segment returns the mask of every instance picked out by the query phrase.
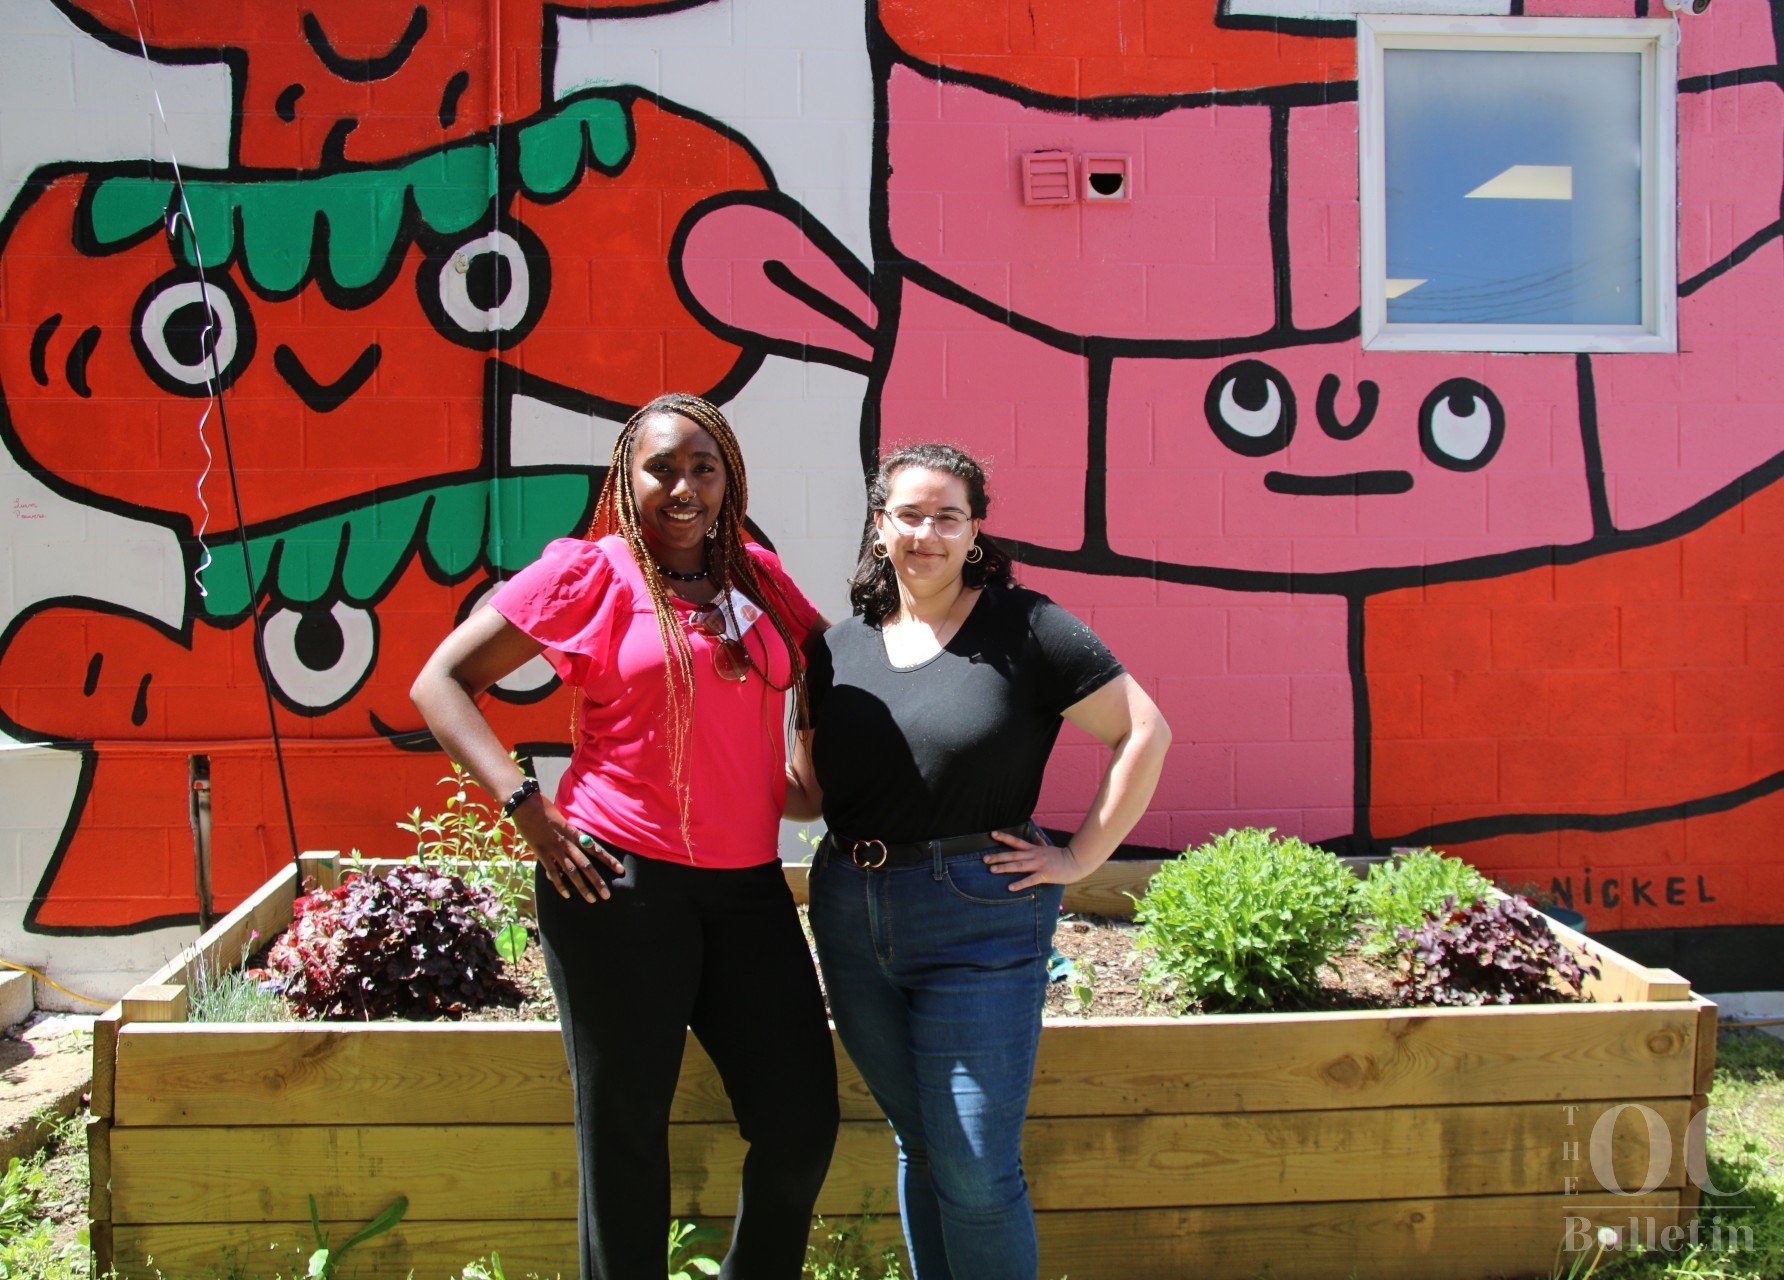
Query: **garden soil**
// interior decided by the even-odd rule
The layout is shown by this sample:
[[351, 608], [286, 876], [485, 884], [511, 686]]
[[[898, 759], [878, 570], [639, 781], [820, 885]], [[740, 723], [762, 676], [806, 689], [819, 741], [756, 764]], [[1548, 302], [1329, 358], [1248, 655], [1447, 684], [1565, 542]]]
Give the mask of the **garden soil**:
[[[1064, 912], [1054, 940], [1057, 953], [1071, 964], [1068, 971], [1056, 961], [1052, 969], [1061, 976], [1049, 984], [1044, 1013], [1049, 1017], [1073, 1018], [1139, 1016], [1173, 1016], [1203, 1012], [1196, 1005], [1164, 1000], [1142, 988], [1143, 958], [1133, 945], [1137, 927], [1129, 920]], [[1321, 972], [1319, 985], [1304, 1001], [1283, 1010], [1348, 1010], [1386, 1008], [1393, 1005], [1392, 969], [1354, 947], [1340, 954]], [[552, 1020], [557, 1015], [536, 942], [517, 965], [508, 967], [507, 976], [522, 995], [518, 1001], [474, 1010], [468, 1017], [478, 1021]], [[801, 924], [805, 926], [805, 908], [800, 908]]]

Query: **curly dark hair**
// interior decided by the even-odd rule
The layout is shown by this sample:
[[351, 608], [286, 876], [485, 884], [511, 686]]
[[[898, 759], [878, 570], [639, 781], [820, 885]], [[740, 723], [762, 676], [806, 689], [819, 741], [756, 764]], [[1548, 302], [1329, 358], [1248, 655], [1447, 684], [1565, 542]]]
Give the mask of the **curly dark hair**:
[[[897, 611], [900, 601], [895, 572], [889, 560], [871, 554], [877, 536], [873, 516], [885, 506], [893, 477], [904, 468], [917, 467], [952, 475], [962, 480], [967, 488], [970, 515], [976, 520], [984, 520], [990, 504], [984, 467], [974, 458], [959, 448], [944, 443], [925, 443], [902, 446], [885, 456], [869, 484], [867, 521], [861, 545], [859, 562], [848, 587], [852, 611], [876, 628]], [[981, 531], [975, 543], [984, 552], [981, 560], [965, 565], [962, 577], [968, 589], [1014, 584], [1012, 558], [996, 541]]]

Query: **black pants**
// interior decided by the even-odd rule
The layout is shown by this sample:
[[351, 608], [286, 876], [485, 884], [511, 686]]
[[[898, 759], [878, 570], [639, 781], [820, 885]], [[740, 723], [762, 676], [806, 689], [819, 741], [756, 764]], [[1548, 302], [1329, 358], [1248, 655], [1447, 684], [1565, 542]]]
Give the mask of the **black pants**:
[[721, 1275], [726, 1280], [798, 1280], [815, 1200], [830, 1163], [838, 1122], [835, 1062], [815, 972], [779, 862], [737, 871], [687, 866], [617, 851], [627, 871], [609, 882], [612, 898], [594, 903], [560, 897], [541, 873], [535, 877], [537, 911], [547, 970], [557, 999], [574, 1095], [580, 1178], [579, 1229], [582, 1280], [661, 1280], [671, 1211], [667, 1128], [689, 1027], [718, 1068], [748, 1148], [733, 1236]]

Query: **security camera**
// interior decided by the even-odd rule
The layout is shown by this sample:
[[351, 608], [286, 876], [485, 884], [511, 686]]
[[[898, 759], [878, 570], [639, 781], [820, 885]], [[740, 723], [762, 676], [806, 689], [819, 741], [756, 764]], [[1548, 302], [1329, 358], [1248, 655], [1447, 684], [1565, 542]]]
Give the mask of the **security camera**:
[[1663, 0], [1663, 4], [1668, 11], [1676, 14], [1681, 13], [1688, 13], [1695, 16], [1704, 14], [1709, 8], [1712, 0]]

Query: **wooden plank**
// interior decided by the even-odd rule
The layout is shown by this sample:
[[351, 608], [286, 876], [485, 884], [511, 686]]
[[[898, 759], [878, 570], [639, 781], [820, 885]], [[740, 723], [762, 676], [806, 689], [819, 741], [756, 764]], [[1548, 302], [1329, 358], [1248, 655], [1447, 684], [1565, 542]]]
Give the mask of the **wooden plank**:
[[[1443, 1107], [1240, 1115], [1132, 1117], [1033, 1121], [1025, 1132], [1024, 1163], [1031, 1173], [1036, 1209], [1161, 1207], [1243, 1203], [1402, 1198], [1422, 1194], [1442, 1196], [1539, 1193], [1563, 1190], [1558, 1155], [1562, 1140], [1571, 1134], [1562, 1108], [1551, 1104], [1517, 1104], [1493, 1107]], [[1649, 1135], [1644, 1118], [1632, 1109], [1619, 1115], [1612, 1131], [1612, 1169], [1620, 1187], [1639, 1187], [1648, 1169]], [[1674, 1139], [1663, 1189], [1684, 1184], [1683, 1134], [1689, 1104], [1680, 1098], [1651, 1101]], [[1578, 1121], [1584, 1133], [1611, 1103], [1581, 1104]], [[1602, 1190], [1588, 1165], [1579, 1172], [1582, 1192]]]
[[[571, 1120], [571, 1094], [558, 1023], [516, 1024], [358, 1024], [212, 1025], [178, 1028], [133, 1025], [118, 1039], [123, 1082], [115, 1109], [121, 1126], [281, 1124], [285, 1125], [424, 1124], [467, 1113], [491, 1124], [560, 1124]], [[672, 1120], [723, 1122], [733, 1118], [729, 1098], [710, 1058], [690, 1034]], [[844, 1114], [853, 1119], [880, 1119], [880, 1112], [839, 1044], [835, 1048]]]
[[1689, 1006], [1623, 1006], [1548, 1005], [1505, 1008], [1290, 1014], [1217, 1015], [1193, 1019], [1062, 1020], [1048, 1024], [1040, 1046], [1031, 1115], [1084, 1115], [1147, 1112], [1207, 1113], [1686, 1095], [1692, 1092], [1694, 1013]]
[[1702, 1190], [1692, 1181], [1688, 1179], [1687, 1185], [1680, 1190], [1679, 1225], [1689, 1225], [1698, 1219], [1702, 1206]]
[[185, 985], [144, 983], [133, 987], [120, 1002], [124, 1023], [185, 1023], [189, 1000]]
[[90, 1275], [110, 1278], [115, 1262], [115, 1251], [113, 1225], [109, 1222], [94, 1221], [89, 1224]]
[[1689, 1001], [1692, 995], [1689, 980], [1672, 970], [1660, 968], [1647, 968], [1647, 990], [1642, 998], [1650, 1002], [1673, 1001]]
[[1688, 1124], [1683, 1143], [1686, 1150], [1687, 1183], [1683, 1190], [1682, 1209], [1687, 1213], [1687, 1220], [1694, 1219], [1701, 1204], [1702, 1192], [1701, 1182], [1711, 1179], [1707, 1167], [1707, 1131], [1709, 1095], [1700, 1094], [1691, 1099], [1688, 1111]]
[[1549, 925], [1553, 933], [1582, 961], [1596, 965], [1600, 969], [1599, 977], [1587, 979], [1584, 989], [1589, 998], [1600, 1003], [1684, 1002], [1690, 1000], [1689, 982], [1670, 970], [1652, 970], [1616, 952], [1602, 943], [1552, 919]]
[[[1324, 1280], [1355, 1276], [1373, 1280], [1475, 1280], [1488, 1275], [1549, 1275], [1572, 1216], [1565, 1196], [1551, 1195], [1134, 1211], [1096, 1211], [1037, 1214], [1042, 1277], [1069, 1275], [1074, 1280], [1255, 1280]], [[1618, 1222], [1637, 1214], [1663, 1228], [1678, 1221], [1675, 1191], [1629, 1200]], [[1575, 1238], [1590, 1229], [1576, 1223]]]
[[92, 1076], [90, 1088], [90, 1110], [93, 1115], [108, 1119], [112, 1118], [114, 1112], [116, 1043], [123, 1016], [121, 1005], [113, 1005], [95, 1018], [92, 1031]]
[[[1548, 1274], [1570, 1225], [1577, 1239], [1591, 1221], [1560, 1195], [1548, 1195], [1122, 1211], [1038, 1212], [1042, 1277], [1069, 1275], [1074, 1280], [1177, 1280], [1190, 1275], [1214, 1280], [1251, 1280], [1266, 1272], [1276, 1280], [1322, 1280], [1355, 1274], [1373, 1280], [1476, 1280], [1484, 1274]], [[346, 1278], [457, 1274], [468, 1260], [499, 1251], [508, 1276], [576, 1274], [576, 1224], [567, 1218], [533, 1223], [495, 1220], [427, 1221], [411, 1218], [393, 1231], [356, 1249], [347, 1259]], [[209, 1274], [233, 1258], [264, 1257], [271, 1266], [289, 1262], [290, 1252], [268, 1250], [268, 1244], [308, 1244], [308, 1221], [122, 1226], [117, 1229], [117, 1263], [125, 1280], [153, 1280], [148, 1258], [173, 1274]], [[1658, 1230], [1679, 1222], [1678, 1192], [1659, 1192], [1620, 1201], [1619, 1227], [1632, 1216]], [[876, 1245], [898, 1241], [897, 1216], [889, 1211], [866, 1224], [864, 1235]], [[324, 1221], [330, 1239], [343, 1239], [362, 1224], [357, 1221]], [[705, 1219], [723, 1232], [730, 1219]], [[814, 1241], [823, 1241], [823, 1231], [814, 1224]]]
[[[1243, 1115], [1041, 1119], [1026, 1127], [1025, 1157], [1037, 1209], [1156, 1207], [1242, 1203], [1401, 1198], [1417, 1194], [1472, 1195], [1548, 1193], [1560, 1187], [1558, 1149], [1569, 1133], [1589, 1131], [1594, 1117], [1581, 1114], [1576, 1132], [1552, 1103], [1499, 1107], [1452, 1107]], [[114, 1221], [127, 1224], [301, 1218], [312, 1192], [324, 1216], [343, 1216], [406, 1193], [416, 1219], [566, 1218], [574, 1211], [575, 1161], [570, 1127], [481, 1125], [314, 1128], [116, 1128], [112, 1133]], [[678, 1214], [726, 1214], [734, 1209], [744, 1148], [732, 1125], [690, 1124], [671, 1127], [673, 1207]], [[864, 1192], [890, 1187], [895, 1169], [890, 1128], [878, 1122], [846, 1121], [817, 1211], [844, 1215], [858, 1210]], [[1612, 1169], [1621, 1186], [1639, 1187], [1648, 1167], [1648, 1133], [1642, 1114], [1629, 1107], [1614, 1128]], [[1675, 1138], [1664, 1188], [1682, 1186], [1688, 1099], [1647, 1099]], [[1598, 1190], [1588, 1166], [1580, 1171], [1582, 1191]]]
[[[1419, 1014], [1259, 1015], [1049, 1024], [1043, 1036], [1031, 1111], [1036, 1116], [1267, 1110], [1678, 1095], [1693, 1093], [1695, 1013], [1689, 1008], [1542, 1006], [1516, 1010], [1445, 1010]], [[440, 1097], [493, 1123], [558, 1123], [568, 1115], [568, 1085], [555, 1024], [357, 1024], [195, 1028], [129, 1027], [117, 1049], [124, 1079], [115, 1111], [119, 1125], [254, 1124], [275, 1115], [281, 1124], [425, 1123], [438, 1119]], [[675, 1119], [720, 1121], [730, 1117], [729, 1102], [710, 1060], [690, 1038]], [[845, 1117], [872, 1118], [879, 1114], [850, 1062], [837, 1050]]]
[[101, 1117], [91, 1116], [87, 1125], [89, 1181], [89, 1218], [95, 1222], [110, 1221], [112, 1217], [110, 1123]]
[[296, 869], [288, 864], [235, 908], [148, 978], [148, 984], [193, 986], [196, 969], [202, 961], [213, 974], [232, 970], [240, 964], [243, 949], [254, 934], [266, 939], [285, 929], [290, 924]]
[[338, 851], [311, 851], [301, 854], [302, 877], [306, 881], [313, 881], [317, 889], [332, 890], [340, 885], [340, 855]]
[[1134, 898], [1143, 894], [1151, 878], [1164, 863], [1157, 861], [1122, 861], [1105, 863], [1082, 881], [1066, 886], [1064, 906], [1066, 910], [1078, 913], [1130, 918], [1134, 915]]
[[[1701, 1016], [1692, 1005], [1566, 1006], [1329, 1014], [1225, 1015], [1195, 1019], [1056, 1021], [1043, 1030], [1030, 1115], [1048, 1116], [1289, 1110], [1691, 1095], [1698, 1066], [1695, 1037]], [[569, 1086], [556, 1024], [409, 1024], [129, 1027], [118, 1037], [116, 1123], [122, 1127], [191, 1124], [424, 1124], [441, 1119], [441, 1099], [490, 1123], [562, 1123], [569, 1116]], [[690, 1036], [673, 1118], [679, 1121], [726, 1121], [730, 1102], [710, 1060]], [[840, 1045], [836, 1046], [844, 1118], [873, 1120], [880, 1113]]]
[[264, 1124], [271, 1119], [282, 1125], [409, 1124], [436, 1121], [446, 1115], [469, 1115], [489, 1124], [561, 1124], [570, 1122], [572, 1100], [558, 1024], [389, 1024], [207, 1025], [181, 1028], [129, 1026], [119, 1038], [120, 1080], [116, 1112], [119, 1126]]
[[1698, 1014], [1695, 1047], [1695, 1075], [1693, 1092], [1703, 1094], [1709, 1093], [1713, 1086], [1717, 1052], [1719, 1008], [1715, 1003], [1699, 997], [1693, 997]]
[[[410, 1220], [356, 1248], [344, 1260], [339, 1280], [399, 1280], [412, 1271], [416, 1280], [436, 1280], [443, 1276], [458, 1276], [467, 1262], [499, 1252], [505, 1274], [513, 1280], [532, 1275], [574, 1279], [578, 1274], [577, 1230], [574, 1220], [529, 1222], [484, 1220], [455, 1222]], [[283, 1222], [132, 1225], [117, 1227], [115, 1263], [120, 1280], [162, 1280], [166, 1277], [241, 1276], [244, 1262], [261, 1269], [244, 1273], [252, 1280], [276, 1271], [284, 1276], [303, 1276], [311, 1239], [308, 1220]], [[364, 1219], [321, 1222], [330, 1239], [339, 1243], [365, 1224]], [[367, 1202], [368, 1214], [384, 1206]]]

